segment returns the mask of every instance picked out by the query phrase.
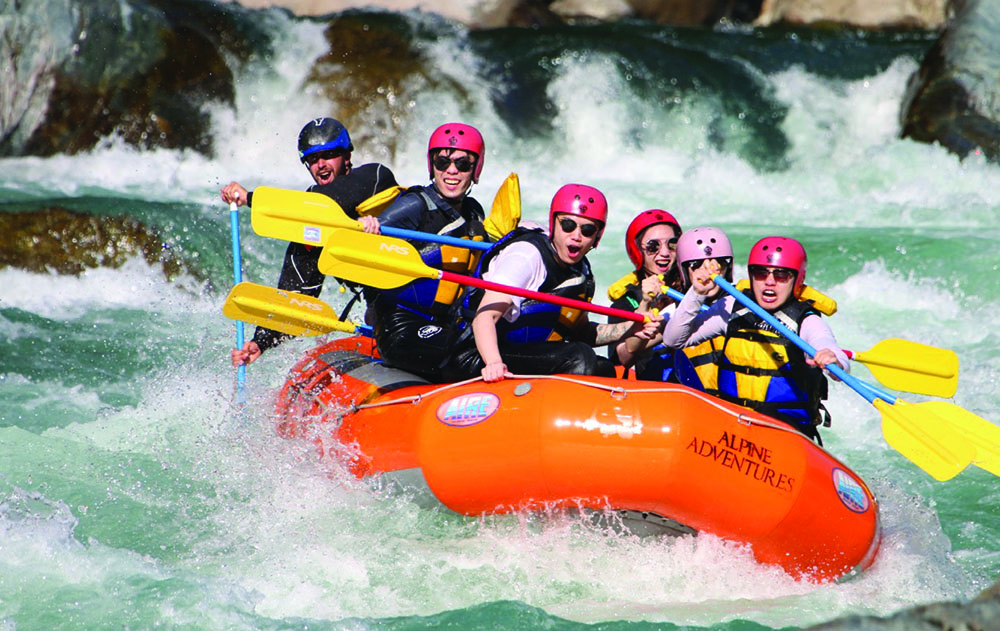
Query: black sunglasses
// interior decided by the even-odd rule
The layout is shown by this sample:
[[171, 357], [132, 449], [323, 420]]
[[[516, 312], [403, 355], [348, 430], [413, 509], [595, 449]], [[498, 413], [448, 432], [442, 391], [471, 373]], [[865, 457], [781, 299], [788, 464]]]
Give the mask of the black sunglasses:
[[347, 154], [343, 149], [330, 149], [317, 152], [308, 155], [304, 158], [307, 165], [311, 166], [320, 160], [334, 160]]
[[469, 173], [473, 168], [475, 163], [467, 157], [461, 157], [452, 159], [442, 155], [438, 155], [433, 160], [433, 165], [435, 169], [442, 172], [447, 170], [451, 164], [455, 165], [456, 170], [462, 173]]
[[660, 250], [663, 244], [665, 244], [669, 251], [676, 251], [678, 238], [677, 237], [673, 237], [664, 241], [656, 239], [651, 239], [642, 244], [642, 249], [649, 254], [657, 254]]
[[769, 275], [773, 275], [776, 282], [781, 283], [790, 282], [796, 275], [796, 271], [785, 268], [768, 268], [760, 266], [751, 266], [748, 270], [751, 277], [754, 281], [765, 282]]
[[[684, 261], [684, 266], [690, 271], [698, 270], [704, 262], [712, 259], [697, 259], [697, 260]], [[731, 263], [731, 259], [728, 257], [715, 259], [723, 269], [728, 268]]]
[[597, 233], [599, 229], [597, 225], [592, 223], [586, 224], [579, 224], [571, 218], [562, 218], [558, 220], [561, 228], [565, 233], [570, 234], [576, 230], [579, 227], [582, 236], [586, 238], [592, 237]]

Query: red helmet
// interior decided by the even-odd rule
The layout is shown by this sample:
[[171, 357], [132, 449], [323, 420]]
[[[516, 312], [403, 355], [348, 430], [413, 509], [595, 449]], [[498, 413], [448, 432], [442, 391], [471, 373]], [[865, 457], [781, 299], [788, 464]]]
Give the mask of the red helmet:
[[795, 284], [793, 290], [797, 297], [800, 293], [806, 277], [807, 257], [804, 248], [800, 242], [792, 238], [771, 236], [761, 239], [751, 248], [748, 260], [748, 266], [761, 266], [778, 267], [796, 270]]
[[639, 247], [639, 240], [643, 232], [651, 226], [659, 224], [667, 224], [673, 227], [679, 237], [682, 233], [682, 229], [675, 217], [671, 213], [660, 209], [644, 210], [634, 218], [627, 229], [625, 237], [625, 244], [628, 257], [638, 270], [643, 266], [642, 252]]
[[550, 237], [554, 234], [555, 226], [555, 215], [560, 214], [569, 214], [584, 217], [592, 220], [599, 224], [599, 230], [593, 243], [596, 249], [607, 222], [608, 209], [607, 200], [602, 192], [591, 186], [579, 184], [566, 184], [556, 192], [551, 202], [549, 218], [549, 231]]
[[450, 123], [439, 126], [431, 135], [428, 145], [427, 160], [429, 176], [432, 180], [434, 176], [431, 153], [438, 149], [459, 149], [476, 155], [476, 162], [473, 172], [473, 182], [478, 183], [485, 159], [485, 144], [482, 136], [478, 130], [473, 126], [461, 123]]

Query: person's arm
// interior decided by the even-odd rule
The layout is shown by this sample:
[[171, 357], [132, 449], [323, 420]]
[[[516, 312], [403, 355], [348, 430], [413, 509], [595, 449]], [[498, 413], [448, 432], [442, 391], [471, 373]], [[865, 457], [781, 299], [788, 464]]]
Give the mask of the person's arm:
[[384, 190], [397, 185], [393, 172], [382, 164], [374, 163], [368, 163], [351, 169], [349, 173], [339, 176], [327, 184], [311, 186], [308, 190], [326, 195], [338, 203], [348, 216], [358, 219], [357, 206], [363, 201]]
[[835, 362], [845, 371], [850, 371], [850, 362], [845, 353], [839, 346], [832, 331], [823, 319], [816, 315], [810, 315], [803, 320], [799, 332], [801, 338], [818, 350], [814, 358], [807, 358], [807, 363], [823, 367]]
[[477, 313], [472, 322], [472, 330], [477, 349], [485, 365], [482, 371], [483, 380], [488, 383], [499, 381], [510, 375], [500, 353], [496, 327], [497, 322], [512, 305], [511, 296], [488, 290], [484, 294]]
[[[325, 277], [318, 269], [318, 260], [322, 249], [291, 242], [287, 248], [276, 288], [286, 291], [294, 292], [316, 297], [320, 295]], [[252, 362], [263, 352], [280, 344], [294, 336], [258, 326], [251, 340], [258, 348], [255, 356], [251, 347], [247, 361]]]
[[713, 303], [707, 311], [702, 311], [701, 308], [707, 297], [691, 288], [687, 293], [671, 315], [664, 328], [662, 342], [665, 347], [676, 350], [686, 346], [693, 346], [705, 340], [725, 333], [734, 301], [731, 297]]
[[[627, 368], [631, 367], [639, 356], [647, 350], [659, 344], [662, 338], [661, 332], [659, 329], [652, 339], [645, 339], [635, 336], [630, 336], [613, 347], [610, 354], [613, 362], [618, 363]], [[627, 309], [639, 312], [650, 312], [652, 305], [662, 303], [661, 296], [662, 279], [658, 276], [649, 276], [642, 281], [640, 287], [641, 301], [632, 308]], [[612, 306], [620, 309], [620, 304], [629, 302], [628, 297], [624, 297]], [[615, 323], [620, 320], [609, 317], [609, 323]]]

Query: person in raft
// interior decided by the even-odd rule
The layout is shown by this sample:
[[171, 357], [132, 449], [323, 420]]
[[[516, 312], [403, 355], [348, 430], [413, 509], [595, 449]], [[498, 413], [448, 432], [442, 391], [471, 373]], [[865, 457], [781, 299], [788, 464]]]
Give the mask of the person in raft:
[[[458, 347], [446, 373], [452, 381], [481, 376], [486, 383], [499, 381], [513, 374], [573, 374], [615, 377], [614, 367], [608, 359], [597, 356], [593, 347], [611, 344], [629, 336], [653, 336], [659, 327], [661, 319], [654, 317], [643, 323], [596, 324], [589, 320], [586, 312], [561, 307], [546, 301], [522, 298], [491, 290], [476, 290], [468, 303], [475, 313], [471, 326], [472, 338]], [[586, 255], [598, 245], [607, 222], [608, 208], [605, 196], [596, 188], [581, 184], [567, 184], [556, 191], [550, 206], [548, 235], [540, 228], [520, 227], [511, 232], [484, 256], [480, 264], [482, 278], [496, 283], [589, 302], [595, 291], [594, 278]]]
[[[490, 240], [484, 225], [484, 208], [468, 194], [473, 184], [478, 183], [485, 161], [485, 145], [482, 135], [475, 127], [461, 123], [449, 123], [436, 128], [429, 138], [427, 153], [429, 184], [410, 188], [377, 217], [361, 217], [366, 232], [378, 234], [382, 226], [462, 238]], [[457, 284], [421, 278], [396, 289], [370, 290], [370, 307], [378, 351], [385, 363], [424, 377], [431, 381], [440, 381], [440, 371], [450, 355], [458, 336], [464, 288]], [[428, 266], [466, 275], [473, 273], [479, 258], [477, 250], [411, 240]]]
[[689, 268], [691, 287], [665, 326], [663, 343], [670, 348], [697, 345], [712, 337], [723, 336], [722, 347], [717, 363], [718, 397], [755, 410], [787, 423], [821, 444], [817, 425], [829, 425], [829, 416], [821, 403], [827, 396], [827, 381], [821, 368], [835, 362], [845, 370], [849, 370], [849, 362], [830, 329], [811, 302], [801, 299], [806, 276], [807, 256], [800, 242], [788, 237], [767, 237], [755, 243], [748, 257], [750, 287], [744, 293], [818, 350], [814, 359], [809, 358], [794, 344], [773, 330], [757, 316], [729, 296], [717, 301], [705, 312], [700, 307], [716, 289], [712, 277], [722, 271], [717, 259], [705, 259], [705, 264]]
[[[667, 286], [682, 291], [681, 279], [676, 260], [677, 243], [682, 231], [680, 224], [671, 213], [660, 209], [651, 209], [640, 212], [632, 221], [626, 230], [625, 239], [626, 253], [636, 269], [609, 287], [608, 294], [612, 307], [619, 310], [649, 312], [655, 310], [664, 315], [673, 309], [674, 302], [664, 291]], [[609, 347], [608, 355], [613, 364], [635, 369], [637, 379], [665, 380], [663, 361], [671, 363], [672, 352], [657, 353], [652, 350], [653, 342], [630, 337], [630, 343], [636, 347], [630, 350], [629, 343], [623, 342]], [[621, 318], [609, 316], [608, 323], [622, 322]]]
[[[336, 119], [323, 117], [312, 120], [303, 127], [298, 138], [298, 152], [300, 160], [307, 168], [315, 184], [307, 190], [331, 196], [351, 217], [357, 217], [356, 207], [366, 199], [396, 185], [394, 175], [386, 166], [374, 163], [353, 167], [350, 159], [354, 148], [347, 129]], [[325, 277], [318, 269], [318, 261], [322, 248], [291, 242], [286, 251], [277, 286], [279, 289], [301, 293], [315, 297], [320, 295]], [[266, 350], [279, 344], [292, 336], [258, 326], [253, 336], [241, 349], [232, 349], [231, 358], [234, 366], [253, 362]], [[235, 181], [221, 189], [222, 200], [227, 203], [235, 202], [239, 206], [252, 206], [252, 193]]]

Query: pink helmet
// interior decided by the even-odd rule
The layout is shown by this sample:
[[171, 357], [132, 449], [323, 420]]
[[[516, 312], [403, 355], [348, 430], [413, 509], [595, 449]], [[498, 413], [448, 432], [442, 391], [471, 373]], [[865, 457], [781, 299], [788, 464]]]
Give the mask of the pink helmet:
[[795, 284], [793, 290], [797, 297], [800, 293], [806, 277], [807, 259], [805, 250], [800, 242], [792, 238], [771, 236], [761, 239], [751, 248], [748, 260], [748, 266], [761, 266], [778, 267], [796, 270]]
[[642, 252], [639, 247], [639, 238], [646, 229], [656, 224], [667, 224], [672, 226], [678, 235], [683, 234], [680, 224], [672, 214], [664, 210], [658, 209], [644, 210], [634, 218], [626, 230], [625, 245], [628, 256], [637, 269], [641, 268], [643, 264]]
[[685, 264], [691, 261], [707, 259], [730, 258], [730, 263], [725, 273], [726, 279], [732, 282], [733, 271], [732, 267], [733, 251], [730, 241], [722, 230], [712, 227], [699, 227], [682, 234], [677, 243], [677, 261], [685, 287], [689, 287], [691, 283], [688, 274], [688, 270]]
[[473, 183], [478, 183], [485, 159], [485, 144], [481, 133], [473, 126], [461, 123], [449, 123], [440, 126], [432, 133], [428, 145], [427, 163], [430, 179], [434, 177], [431, 153], [438, 149], [459, 149], [473, 154], [477, 157], [473, 173]]
[[549, 220], [549, 231], [550, 237], [554, 234], [555, 226], [555, 215], [560, 214], [571, 214], [591, 219], [599, 224], [599, 230], [593, 243], [596, 249], [607, 222], [608, 209], [607, 200], [602, 192], [591, 186], [579, 184], [566, 184], [556, 192], [551, 202]]

